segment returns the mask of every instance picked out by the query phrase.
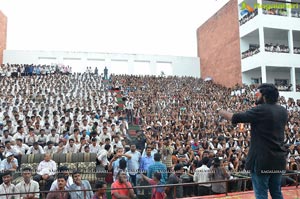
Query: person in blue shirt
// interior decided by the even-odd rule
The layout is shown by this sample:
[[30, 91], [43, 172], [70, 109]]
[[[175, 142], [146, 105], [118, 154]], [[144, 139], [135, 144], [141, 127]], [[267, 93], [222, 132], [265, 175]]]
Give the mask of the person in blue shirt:
[[149, 166], [155, 163], [154, 161], [154, 157], [151, 154], [152, 150], [151, 146], [147, 146], [146, 150], [146, 154], [145, 156], [141, 158], [140, 163], [140, 172], [145, 173], [148, 171]]
[[[81, 173], [78, 171], [74, 171], [72, 175], [72, 176], [74, 180], [74, 184], [71, 185], [69, 189], [70, 190], [79, 190], [77, 191], [70, 192], [71, 198], [86, 199], [90, 199], [92, 198], [94, 194], [93, 194], [91, 186], [89, 182], [89, 181], [81, 179]], [[81, 191], [83, 190], [88, 190], [86, 191]]]
[[160, 162], [161, 160], [161, 154], [157, 153], [155, 154], [154, 155], [154, 159], [155, 163], [149, 166], [148, 170], [147, 175], [148, 178], [152, 178], [153, 174], [156, 172], [162, 173], [160, 174], [162, 175], [161, 182], [162, 184], [166, 184], [166, 182], [168, 177], [167, 173], [167, 169], [166, 165]]

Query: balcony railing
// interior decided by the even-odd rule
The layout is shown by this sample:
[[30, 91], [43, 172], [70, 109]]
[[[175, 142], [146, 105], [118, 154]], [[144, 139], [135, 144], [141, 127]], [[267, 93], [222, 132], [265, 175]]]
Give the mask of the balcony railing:
[[265, 44], [265, 50], [266, 52], [270, 52], [285, 53], [289, 53], [290, 51], [289, 47], [288, 46], [276, 44], [277, 45], [269, 44]]
[[249, 13], [245, 15], [239, 20], [240, 26], [244, 24], [255, 17], [258, 13], [258, 11], [256, 8], [253, 12], [249, 12]]
[[285, 9], [275, 9], [271, 8], [273, 9], [267, 9], [269, 10], [263, 9], [263, 14], [270, 15], [285, 16], [289, 15], [288, 14], [287, 10]]
[[294, 47], [294, 52], [293, 50], [294, 54], [300, 54], [300, 47]]
[[296, 18], [300, 18], [300, 12], [296, 11], [292, 11], [291, 14], [291, 16]]
[[242, 52], [242, 59], [252, 56], [260, 52], [260, 51], [259, 47], [254, 47], [256, 48], [251, 48], [246, 51]]

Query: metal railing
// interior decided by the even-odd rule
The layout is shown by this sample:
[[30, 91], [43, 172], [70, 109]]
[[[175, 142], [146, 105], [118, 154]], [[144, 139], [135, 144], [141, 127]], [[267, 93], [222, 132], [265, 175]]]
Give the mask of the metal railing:
[[[219, 193], [228, 196], [229, 190], [229, 183], [233, 182], [242, 181], [247, 181], [251, 180], [251, 177], [242, 177], [244, 178], [239, 178], [227, 180], [220, 180], [204, 182], [199, 183], [197, 182], [186, 183], [174, 184], [154, 185], [140, 186], [135, 186], [131, 188], [105, 188], [107, 194], [113, 190], [134, 189], [149, 189], [160, 187], [173, 187], [174, 189], [173, 197], [176, 198], [176, 187], [183, 186], [191, 186], [204, 184], [225, 183], [226, 183], [226, 192], [224, 193]], [[29, 192], [8, 193], [4, 194], [0, 192], [0, 198], [3, 197], [15, 195], [20, 195], [34, 194], [38, 193], [40, 194], [40, 198], [45, 199], [47, 194], [51, 192], [62, 192], [62, 193], [66, 192], [70, 193], [71, 192], [84, 192], [85, 199], [87, 194], [87, 192], [90, 191], [96, 192], [98, 190], [94, 189], [84, 189], [82, 190], [65, 190], [49, 191]], [[296, 176], [296, 185], [290, 187], [294, 187], [298, 188], [298, 184], [299, 184], [298, 178], [300, 174], [300, 172], [298, 173], [286, 173], [282, 175], [285, 176]], [[243, 191], [241, 191], [241, 193], [246, 191], [246, 189], [245, 185]]]

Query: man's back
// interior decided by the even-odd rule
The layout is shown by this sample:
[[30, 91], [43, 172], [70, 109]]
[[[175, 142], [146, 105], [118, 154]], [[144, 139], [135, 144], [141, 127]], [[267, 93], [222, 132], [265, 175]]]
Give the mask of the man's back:
[[251, 123], [251, 144], [247, 160], [246, 169], [253, 170], [255, 164], [257, 172], [267, 172], [273, 170], [285, 170], [286, 162], [286, 150], [284, 146], [284, 129], [287, 122], [287, 113], [286, 109], [279, 105], [266, 104], [262, 104], [243, 113], [234, 114], [232, 120], [233, 123], [243, 122], [247, 122]]
[[166, 183], [167, 179], [167, 169], [166, 165], [160, 162], [157, 162], [157, 160], [154, 164], [149, 166], [147, 176], [150, 178], [152, 178], [152, 175], [156, 172], [160, 172], [162, 176], [161, 181], [164, 185]]

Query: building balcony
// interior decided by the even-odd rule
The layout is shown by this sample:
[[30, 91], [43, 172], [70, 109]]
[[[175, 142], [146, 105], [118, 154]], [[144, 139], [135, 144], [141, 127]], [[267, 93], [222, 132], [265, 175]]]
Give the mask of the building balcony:
[[245, 72], [251, 70], [260, 66], [273, 66], [292, 67], [300, 67], [299, 57], [300, 55], [298, 54], [287, 53], [269, 52], [262, 52], [262, 51], [252, 56], [250, 56], [241, 60], [242, 70], [242, 72]]

